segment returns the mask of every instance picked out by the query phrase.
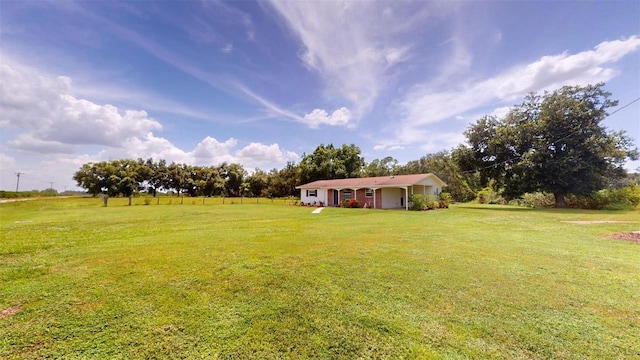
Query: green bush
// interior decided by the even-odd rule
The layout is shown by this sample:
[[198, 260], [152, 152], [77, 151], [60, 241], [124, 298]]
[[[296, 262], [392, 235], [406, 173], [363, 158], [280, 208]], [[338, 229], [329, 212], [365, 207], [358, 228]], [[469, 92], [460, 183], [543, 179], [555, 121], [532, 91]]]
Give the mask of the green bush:
[[640, 203], [640, 185], [631, 185], [621, 188], [600, 191], [598, 195], [605, 199], [603, 209], [612, 210], [616, 210], [635, 209]]
[[421, 194], [413, 194], [411, 197], [410, 202], [411, 200], [412, 204], [410, 208], [411, 210], [420, 211], [424, 210], [426, 207], [426, 201], [425, 197]]
[[553, 207], [555, 203], [555, 199], [553, 194], [547, 193], [538, 192], [534, 193], [528, 193], [524, 194], [521, 198], [509, 203], [511, 204], [530, 207], [534, 208], [538, 208]]
[[21, 191], [17, 193], [14, 191], [10, 191], [0, 190], [0, 198], [6, 199], [9, 198], [25, 198], [46, 197], [59, 196], [58, 192], [54, 189], [46, 189], [42, 191], [35, 190], [29, 191]]
[[640, 185], [629, 185], [625, 187], [612, 189], [605, 189], [594, 193], [589, 196], [580, 196], [570, 195], [566, 196], [567, 206], [572, 208], [593, 209], [620, 210], [624, 210], [633, 209], [640, 205]]
[[477, 198], [479, 203], [484, 204], [500, 204], [504, 205], [508, 202], [500, 195], [489, 187], [487, 187], [478, 192], [478, 196]]
[[420, 211], [425, 210], [432, 209], [436, 209], [441, 207], [437, 195], [431, 195], [413, 194], [410, 199], [412, 204], [410, 208], [412, 210]]

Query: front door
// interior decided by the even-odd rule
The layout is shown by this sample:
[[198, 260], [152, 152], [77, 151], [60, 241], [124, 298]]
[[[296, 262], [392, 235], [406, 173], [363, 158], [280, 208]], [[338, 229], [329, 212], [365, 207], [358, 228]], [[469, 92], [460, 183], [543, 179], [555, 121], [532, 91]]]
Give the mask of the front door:
[[338, 206], [339, 204], [339, 190], [335, 190], [334, 188], [333, 193], [333, 204], [334, 206]]

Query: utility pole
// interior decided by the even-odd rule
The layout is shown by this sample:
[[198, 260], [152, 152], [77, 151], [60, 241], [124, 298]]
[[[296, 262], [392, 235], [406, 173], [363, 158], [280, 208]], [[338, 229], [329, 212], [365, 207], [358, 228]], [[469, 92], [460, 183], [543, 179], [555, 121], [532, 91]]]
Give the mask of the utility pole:
[[17, 196], [19, 189], [19, 183], [20, 175], [25, 173], [18, 172], [14, 174], [18, 175], [17, 176], [16, 194]]
[[48, 189], [53, 189], [53, 182], [49, 182], [50, 184], [50, 188]]

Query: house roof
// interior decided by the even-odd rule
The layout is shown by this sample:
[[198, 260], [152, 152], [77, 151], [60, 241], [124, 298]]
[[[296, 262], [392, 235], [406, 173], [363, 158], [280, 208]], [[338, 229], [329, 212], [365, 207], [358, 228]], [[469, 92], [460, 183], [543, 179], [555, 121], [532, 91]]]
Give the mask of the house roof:
[[296, 189], [322, 189], [363, 188], [403, 187], [414, 185], [428, 178], [432, 179], [441, 186], [448, 186], [444, 182], [435, 175], [431, 173], [421, 174], [402, 175], [375, 177], [341, 179], [325, 180], [320, 180], [305, 184], [296, 187]]

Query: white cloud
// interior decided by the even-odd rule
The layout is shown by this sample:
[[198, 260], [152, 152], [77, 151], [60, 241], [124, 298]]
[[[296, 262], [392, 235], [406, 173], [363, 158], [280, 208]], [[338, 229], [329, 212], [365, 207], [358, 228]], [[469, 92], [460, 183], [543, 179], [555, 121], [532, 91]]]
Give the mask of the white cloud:
[[142, 135], [152, 130], [158, 130], [163, 127], [144, 111], [126, 110], [122, 113], [112, 105], [100, 105], [84, 99], [78, 99], [73, 96], [70, 78], [63, 76], [54, 77], [40, 73], [33, 69], [13, 63], [5, 58], [0, 69], [0, 76], [3, 80], [0, 85], [0, 92], [2, 115], [0, 115], [2, 126], [17, 128], [26, 132], [8, 144], [14, 148], [37, 151], [71, 152], [74, 145], [101, 145], [117, 147], [129, 138]]
[[7, 145], [11, 148], [35, 153], [46, 154], [73, 154], [75, 151], [74, 146], [57, 141], [51, 141], [45, 140], [35, 137], [31, 134], [20, 134], [14, 139], [9, 141]]
[[[23, 185], [30, 189], [42, 189], [49, 186], [49, 181], [55, 182], [61, 191], [64, 185], [74, 189], [72, 175], [83, 163], [125, 158], [145, 158], [164, 159], [169, 162], [184, 163], [198, 165], [217, 165], [223, 162], [237, 162], [248, 168], [263, 165], [274, 167], [282, 166], [286, 161], [299, 159], [297, 154], [283, 149], [277, 144], [266, 145], [254, 142], [238, 151], [237, 140], [232, 137], [222, 142], [208, 135], [190, 151], [179, 148], [168, 139], [153, 134], [153, 130], [162, 130], [161, 124], [148, 116], [144, 110], [126, 110], [122, 112], [112, 105], [100, 105], [86, 99], [77, 98], [73, 91], [71, 78], [62, 76], [54, 77], [11, 61], [5, 57], [1, 65], [0, 99], [0, 126], [14, 129], [13, 138], [5, 137], [7, 153], [0, 153], [0, 161], [4, 171], [0, 175], [0, 187], [7, 188], [16, 181], [13, 172], [25, 170], [15, 168], [16, 163], [29, 170]], [[93, 154], [77, 154], [90, 149], [98, 152]], [[287, 112], [272, 105], [272, 112]], [[297, 121], [304, 122], [303, 118], [290, 113]]]
[[375, 101], [388, 79], [386, 72], [389, 68], [406, 61], [411, 44], [398, 40], [399, 34], [408, 30], [407, 25], [411, 23], [420, 12], [410, 12], [400, 8], [409, 4], [397, 3], [321, 1], [297, 1], [289, 2], [271, 1], [272, 6], [282, 17], [286, 24], [302, 43], [302, 47], [300, 56], [307, 67], [323, 75], [328, 93], [337, 94], [351, 102], [354, 118], [360, 118], [371, 109]]
[[184, 151], [176, 146], [168, 140], [164, 138], [154, 136], [153, 133], [149, 133], [142, 137], [129, 138], [121, 149], [110, 149], [105, 151], [105, 156], [108, 154], [109, 159], [118, 158], [147, 158], [152, 157], [155, 159], [164, 159], [169, 162], [189, 163], [193, 165], [195, 158], [189, 153]]
[[[169, 98], [159, 93], [138, 87], [134, 87], [129, 84], [126, 86], [120, 86], [113, 83], [105, 84], [97, 82], [92, 75], [88, 78], [74, 79], [73, 91], [79, 97], [97, 99], [101, 102], [125, 104], [133, 104], [155, 112], [162, 112], [176, 115], [182, 118], [186, 117], [195, 118], [208, 121], [226, 121], [232, 118], [230, 115], [220, 113], [213, 109], [209, 108], [205, 109], [192, 105], [187, 105]], [[99, 76], [107, 76], [103, 74]]]
[[318, 128], [322, 124], [330, 125], [334, 126], [339, 125], [347, 125], [351, 117], [350, 111], [347, 108], [343, 107], [336, 110], [330, 115], [324, 110], [320, 109], [314, 109], [310, 114], [305, 114], [304, 119], [307, 124], [312, 128]]
[[267, 145], [259, 143], [251, 143], [237, 152], [236, 156], [239, 162], [243, 164], [252, 164], [253, 166], [257, 166], [265, 164], [282, 163], [289, 161], [296, 161], [299, 157], [296, 153], [280, 149], [278, 144]]
[[200, 164], [215, 165], [225, 162], [235, 162], [235, 157], [230, 154], [231, 150], [236, 146], [237, 142], [233, 137], [224, 142], [220, 142], [214, 138], [208, 136], [198, 144], [192, 154]]
[[421, 130], [414, 130], [412, 131], [404, 132], [398, 135], [397, 139], [390, 139], [374, 146], [373, 149], [377, 151], [387, 151], [402, 150], [406, 149], [409, 145], [413, 145], [417, 147], [423, 152], [428, 153], [438, 151], [444, 149], [449, 149], [453, 148], [459, 144], [464, 142], [465, 138], [461, 132], [445, 132]]
[[443, 47], [446, 45], [450, 52], [446, 59], [438, 70], [438, 76], [430, 84], [432, 87], [437, 86], [441, 86], [459, 81], [451, 79], [457, 76], [463, 75], [468, 72], [472, 64], [473, 57], [466, 47], [461, 36], [456, 36], [449, 39], [440, 45]]
[[376, 151], [388, 151], [401, 150], [405, 149], [405, 147], [400, 145], [386, 145], [382, 144], [384, 145], [376, 145], [372, 148]]
[[135, 138], [129, 139], [122, 149], [108, 149], [102, 152], [97, 156], [102, 160], [117, 158], [145, 158], [164, 159], [170, 162], [182, 163], [205, 166], [218, 165], [224, 162], [231, 163], [240, 163], [247, 169], [264, 165], [275, 167], [282, 165], [288, 161], [297, 160], [299, 155], [281, 148], [278, 144], [267, 145], [255, 142], [237, 150], [238, 143], [236, 139], [230, 138], [224, 141], [220, 141], [213, 137], [208, 136], [198, 143], [192, 151], [186, 151], [177, 147], [168, 140], [149, 133], [143, 138]]
[[435, 133], [428, 136], [423, 139], [420, 144], [420, 148], [423, 152], [428, 153], [432, 153], [444, 149], [450, 149], [455, 147], [465, 141], [465, 137], [462, 133], [456, 132], [449, 132], [445, 133]]
[[498, 31], [495, 31], [492, 37], [492, 41], [495, 43], [500, 43], [502, 41], [503, 37], [503, 36], [502, 32]]
[[471, 110], [497, 102], [511, 102], [531, 92], [538, 92], [554, 89], [566, 85], [588, 85], [609, 80], [619, 73], [607, 65], [640, 48], [640, 38], [634, 36], [629, 39], [604, 42], [589, 50], [572, 55], [566, 53], [550, 56], [545, 56], [532, 63], [511, 68], [491, 78], [471, 83], [461, 90], [449, 90], [441, 91], [430, 83], [416, 86], [397, 102], [398, 109], [403, 119], [396, 133], [396, 142], [402, 141], [416, 143], [429, 134], [425, 130], [431, 124], [437, 123], [465, 113]]
[[292, 119], [299, 122], [304, 122], [304, 119], [298, 115], [288, 110], [284, 109], [277, 105], [269, 101], [258, 95], [252, 91], [248, 88], [241, 84], [237, 82], [233, 84], [242, 92], [260, 104], [266, 109], [267, 113], [267, 117], [283, 117]]
[[503, 118], [508, 114], [512, 107], [510, 106], [503, 106], [505, 107], [500, 107], [493, 110], [493, 112], [489, 115], [494, 116], [497, 118]]
[[0, 153], [0, 165], [2, 165], [2, 166], [5, 170], [7, 166], [14, 165], [15, 163], [15, 159], [12, 157], [6, 154], [2, 153]]
[[320, 109], [315, 109], [310, 113], [302, 117], [295, 113], [285, 109], [258, 95], [240, 83], [235, 83], [235, 85], [238, 89], [263, 106], [267, 111], [266, 116], [270, 118], [277, 117], [281, 117], [288, 118], [307, 125], [311, 128], [317, 128], [322, 124], [334, 126], [341, 125], [348, 125], [351, 119], [351, 113], [345, 106], [336, 110], [330, 115], [324, 110]]
[[231, 53], [234, 49], [233, 44], [229, 43], [230, 44], [227, 44], [223, 47], [220, 49], [223, 53], [227, 54]]

